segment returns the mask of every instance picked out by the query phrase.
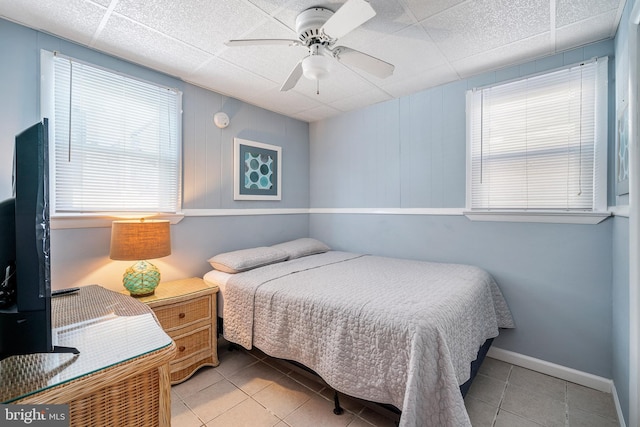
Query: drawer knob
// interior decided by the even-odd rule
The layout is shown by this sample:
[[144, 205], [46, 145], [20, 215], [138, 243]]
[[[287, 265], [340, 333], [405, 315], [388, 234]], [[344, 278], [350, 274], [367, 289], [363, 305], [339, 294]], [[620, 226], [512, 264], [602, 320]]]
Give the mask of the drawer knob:
[[186, 349], [186, 347], [184, 346], [180, 346], [179, 349], [180, 352], [184, 352]]
[[179, 318], [181, 319], [185, 318], [186, 314], [184, 313], [179, 313]]

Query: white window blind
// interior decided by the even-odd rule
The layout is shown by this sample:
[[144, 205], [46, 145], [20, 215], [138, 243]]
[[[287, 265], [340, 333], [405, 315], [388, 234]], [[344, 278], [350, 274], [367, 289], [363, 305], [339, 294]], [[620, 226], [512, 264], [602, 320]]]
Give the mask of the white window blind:
[[112, 72], [48, 52], [43, 52], [43, 91], [48, 92], [50, 105], [43, 107], [43, 116], [51, 114], [50, 144], [54, 163], [52, 167], [52, 212], [59, 213], [131, 212], [177, 212], [180, 207], [181, 92]]
[[606, 210], [607, 86], [607, 58], [601, 58], [596, 61], [516, 81], [467, 92], [468, 177], [467, 188], [467, 205], [472, 210], [524, 210], [595, 211]]

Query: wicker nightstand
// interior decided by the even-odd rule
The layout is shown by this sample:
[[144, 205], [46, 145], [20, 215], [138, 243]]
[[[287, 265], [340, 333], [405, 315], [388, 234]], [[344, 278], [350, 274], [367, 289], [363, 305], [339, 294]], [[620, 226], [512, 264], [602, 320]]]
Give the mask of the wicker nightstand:
[[151, 307], [163, 328], [176, 343], [177, 351], [176, 358], [170, 362], [170, 374], [171, 384], [176, 384], [186, 380], [199, 368], [205, 366], [218, 366], [217, 345], [217, 334], [216, 295], [219, 289], [214, 286], [209, 286], [199, 277], [160, 283], [154, 295], [137, 299]]

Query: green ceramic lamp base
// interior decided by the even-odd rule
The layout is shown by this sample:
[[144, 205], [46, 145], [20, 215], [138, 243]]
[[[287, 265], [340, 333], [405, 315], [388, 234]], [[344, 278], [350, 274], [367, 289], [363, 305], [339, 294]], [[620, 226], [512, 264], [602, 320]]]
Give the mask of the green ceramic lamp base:
[[146, 261], [139, 261], [126, 270], [123, 276], [123, 286], [129, 291], [131, 296], [138, 297], [153, 295], [156, 287], [158, 286], [161, 277], [159, 269], [152, 264]]

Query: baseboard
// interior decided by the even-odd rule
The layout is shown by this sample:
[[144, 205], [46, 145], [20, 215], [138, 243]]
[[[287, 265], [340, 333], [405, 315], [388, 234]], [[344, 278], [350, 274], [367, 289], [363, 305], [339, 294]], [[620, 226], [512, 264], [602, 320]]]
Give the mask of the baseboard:
[[623, 414], [622, 410], [618, 396], [617, 390], [615, 386], [615, 383], [612, 383], [612, 392], [613, 398], [615, 405], [620, 427], [626, 427], [626, 423]]
[[612, 393], [613, 385], [613, 381], [609, 379], [542, 360], [510, 351], [495, 347], [491, 347], [487, 355], [492, 358], [555, 377], [607, 393]]

